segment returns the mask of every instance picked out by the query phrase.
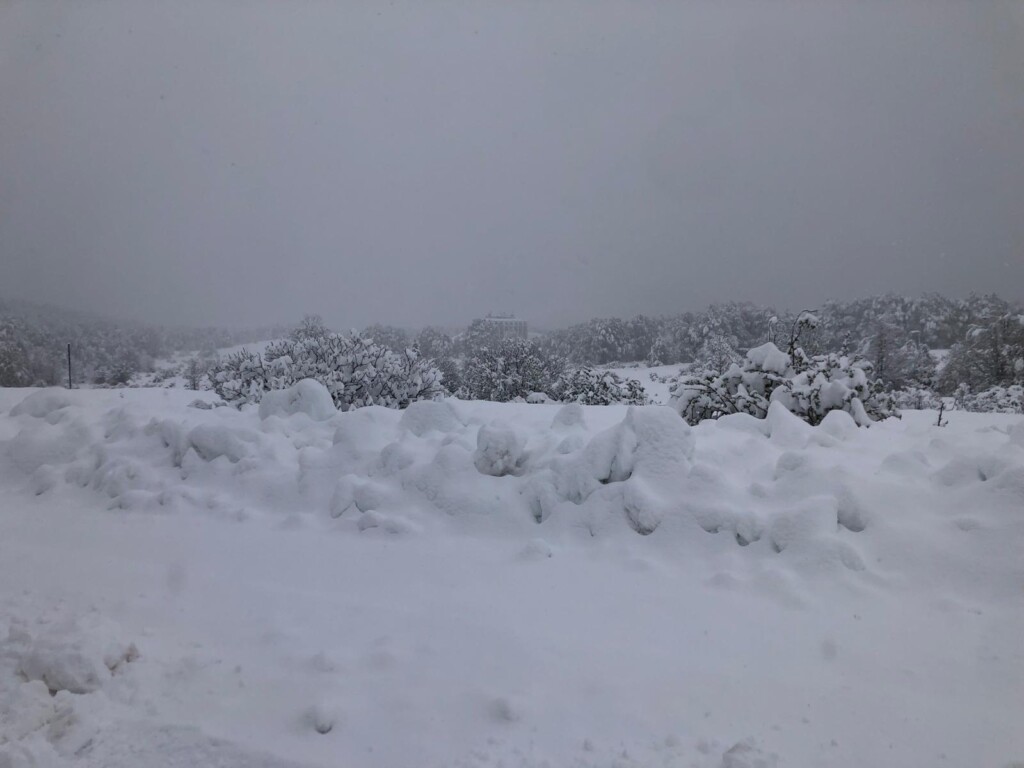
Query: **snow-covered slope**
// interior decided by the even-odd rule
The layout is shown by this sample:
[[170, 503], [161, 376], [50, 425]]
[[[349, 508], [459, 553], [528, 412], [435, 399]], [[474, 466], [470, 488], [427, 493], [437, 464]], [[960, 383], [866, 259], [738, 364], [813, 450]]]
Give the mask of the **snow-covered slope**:
[[466, 402], [420, 403], [404, 412], [370, 408], [343, 414], [328, 409], [318, 388], [307, 386], [250, 410], [188, 408], [197, 393], [172, 390], [0, 391], [0, 765], [109, 766], [772, 766], [1003, 766], [1024, 758], [1024, 645], [1024, 422], [1018, 417], [953, 413], [943, 429], [927, 411], [859, 430], [842, 413], [813, 429], [778, 409], [763, 421], [735, 416], [689, 429], [671, 409], [524, 405]]

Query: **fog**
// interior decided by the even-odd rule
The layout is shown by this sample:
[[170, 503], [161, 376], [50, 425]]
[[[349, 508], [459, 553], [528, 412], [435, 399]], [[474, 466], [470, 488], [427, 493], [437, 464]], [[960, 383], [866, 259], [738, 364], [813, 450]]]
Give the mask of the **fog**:
[[1024, 295], [1024, 5], [1013, 2], [832, 3], [488, 2], [46, 2], [0, 3], [0, 295], [165, 323], [251, 325], [285, 322], [315, 311], [337, 326], [459, 324], [489, 311], [507, 311], [548, 327], [599, 316], [676, 312], [734, 298], [789, 307], [883, 292]]

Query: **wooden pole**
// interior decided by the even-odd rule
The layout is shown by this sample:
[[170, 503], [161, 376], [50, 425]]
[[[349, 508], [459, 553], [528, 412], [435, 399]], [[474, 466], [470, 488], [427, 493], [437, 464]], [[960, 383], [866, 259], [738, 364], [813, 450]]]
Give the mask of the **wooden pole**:
[[71, 389], [73, 388], [72, 381], [72, 373], [71, 350], [71, 346], [70, 342], [67, 346], [68, 375], [68, 388]]

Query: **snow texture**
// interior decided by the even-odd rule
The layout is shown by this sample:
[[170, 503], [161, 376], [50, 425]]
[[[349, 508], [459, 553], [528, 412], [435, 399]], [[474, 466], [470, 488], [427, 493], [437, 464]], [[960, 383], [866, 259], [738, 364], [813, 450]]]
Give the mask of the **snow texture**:
[[0, 766], [368, 766], [696, 766], [700, 768], [896, 765], [1010, 765], [1024, 758], [1021, 555], [1024, 544], [1024, 422], [1018, 414], [947, 412], [948, 427], [937, 427], [935, 411], [912, 411], [862, 430], [851, 413], [833, 409], [814, 427], [773, 401], [762, 419], [740, 413], [690, 427], [670, 406], [417, 402], [404, 411], [374, 406], [339, 412], [320, 385], [301, 383], [243, 409], [188, 407], [198, 393], [174, 390], [0, 390]]

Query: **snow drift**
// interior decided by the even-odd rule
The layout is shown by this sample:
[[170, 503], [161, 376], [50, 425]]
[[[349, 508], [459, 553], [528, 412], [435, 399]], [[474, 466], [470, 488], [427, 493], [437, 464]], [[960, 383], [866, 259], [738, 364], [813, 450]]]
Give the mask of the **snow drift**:
[[951, 413], [944, 429], [925, 411], [859, 429], [851, 415], [836, 409], [814, 427], [773, 402], [762, 419], [737, 413], [690, 427], [672, 408], [422, 401], [400, 411], [375, 406], [340, 412], [320, 384], [300, 382], [243, 409], [190, 407], [196, 393], [164, 390], [0, 392], [0, 765], [102, 766], [253, 765], [511, 765], [644, 766], [1010, 764], [1024, 749], [1018, 728], [1024, 669], [1017, 642], [1024, 625], [1020, 594], [1024, 496], [1024, 422], [1012, 415]]

